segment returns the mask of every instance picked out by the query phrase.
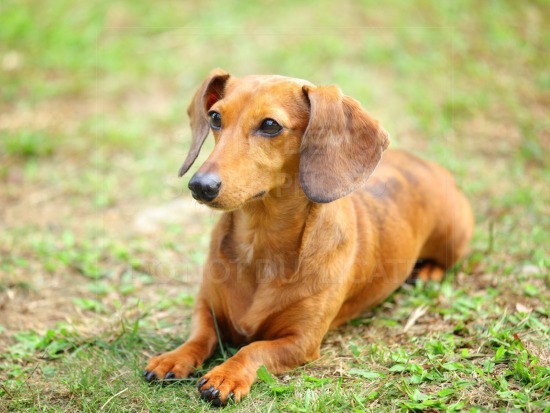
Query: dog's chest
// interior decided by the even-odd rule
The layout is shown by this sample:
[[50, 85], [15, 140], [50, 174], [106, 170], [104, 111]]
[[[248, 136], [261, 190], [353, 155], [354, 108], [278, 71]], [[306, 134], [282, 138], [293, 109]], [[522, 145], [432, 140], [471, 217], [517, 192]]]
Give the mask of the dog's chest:
[[263, 334], [269, 327], [269, 321], [275, 313], [281, 310], [281, 281], [286, 274], [284, 260], [275, 259], [273, 260], [255, 260], [252, 265], [243, 266], [237, 271], [233, 280], [233, 288], [225, 289], [228, 317], [229, 322], [233, 330], [245, 341], [261, 339]]
[[243, 341], [252, 341], [262, 337], [262, 333], [274, 312], [281, 308], [280, 286], [294, 279], [298, 267], [299, 247], [296, 234], [292, 234], [292, 242], [285, 237], [264, 229], [242, 231], [233, 227], [223, 237], [218, 255], [224, 263], [224, 273], [226, 277], [225, 288], [220, 292], [223, 296], [228, 323], [232, 330], [231, 336], [239, 335]]

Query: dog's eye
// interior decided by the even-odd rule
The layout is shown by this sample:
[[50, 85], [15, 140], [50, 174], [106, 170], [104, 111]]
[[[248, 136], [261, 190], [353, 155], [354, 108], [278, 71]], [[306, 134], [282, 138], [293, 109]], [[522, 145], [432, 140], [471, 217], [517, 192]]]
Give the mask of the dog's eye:
[[222, 126], [221, 117], [220, 113], [213, 111], [212, 111], [208, 113], [208, 114], [210, 118], [210, 124], [212, 128], [213, 129], [217, 130], [221, 129]]
[[280, 133], [283, 129], [281, 125], [276, 122], [275, 120], [269, 118], [264, 120], [263, 121], [259, 129], [260, 132], [266, 135], [271, 136], [275, 136]]

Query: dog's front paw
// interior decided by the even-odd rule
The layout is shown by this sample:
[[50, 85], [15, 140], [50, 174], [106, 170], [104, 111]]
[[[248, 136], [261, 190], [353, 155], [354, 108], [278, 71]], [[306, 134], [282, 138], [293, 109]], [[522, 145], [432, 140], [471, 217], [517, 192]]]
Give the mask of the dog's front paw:
[[244, 372], [226, 365], [227, 362], [215, 368], [200, 379], [197, 384], [198, 389], [202, 398], [207, 401], [211, 402], [215, 406], [225, 406], [231, 400], [238, 402], [249, 393], [254, 378]]
[[194, 357], [182, 350], [173, 350], [175, 351], [168, 352], [156, 357], [151, 358], [144, 372], [144, 377], [148, 382], [157, 381], [169, 382], [171, 380], [185, 378], [195, 370], [197, 366], [197, 362]]

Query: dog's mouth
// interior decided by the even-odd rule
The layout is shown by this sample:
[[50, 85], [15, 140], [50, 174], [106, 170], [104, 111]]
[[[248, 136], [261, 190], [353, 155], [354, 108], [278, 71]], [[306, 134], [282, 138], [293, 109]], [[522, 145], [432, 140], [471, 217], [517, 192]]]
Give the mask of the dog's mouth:
[[260, 191], [260, 192], [253, 196], [251, 199], [254, 200], [262, 198], [266, 195], [266, 191]]
[[232, 207], [228, 207], [228, 206], [216, 201], [215, 199], [209, 202], [205, 201], [199, 201], [199, 203], [205, 205], [210, 208], [215, 209], [222, 211], [231, 211], [239, 208], [243, 205], [253, 201], [257, 201], [265, 197], [268, 191], [260, 191], [255, 195], [250, 198], [242, 204], [238, 206]]
[[[242, 204], [236, 207], [229, 207], [226, 205], [221, 204], [223, 203], [216, 202], [216, 200], [210, 201], [210, 202], [202, 200], [198, 200], [199, 203], [213, 209], [225, 211], [230, 211], [238, 208], [243, 205]], [[264, 190], [259, 192], [243, 203], [245, 204], [254, 201], [259, 200], [265, 197], [267, 193], [268, 192]]]
[[209, 207], [214, 209], [218, 209], [222, 210], [225, 209], [222, 205], [214, 201], [210, 202], [199, 202], [202, 204]]

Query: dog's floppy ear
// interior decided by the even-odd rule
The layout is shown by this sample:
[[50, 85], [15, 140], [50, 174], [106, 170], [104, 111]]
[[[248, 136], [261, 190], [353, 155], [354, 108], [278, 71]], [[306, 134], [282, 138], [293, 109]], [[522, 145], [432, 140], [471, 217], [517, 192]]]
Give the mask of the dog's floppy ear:
[[302, 140], [300, 151], [300, 182], [303, 190], [309, 199], [318, 203], [327, 203], [342, 197], [364, 185], [382, 157], [382, 153], [389, 144], [389, 135], [361, 106], [356, 100], [344, 95], [337, 86], [303, 86], [302, 90], [310, 104], [310, 119]]
[[187, 157], [179, 170], [179, 177], [185, 174], [195, 161], [204, 142], [209, 132], [209, 125], [207, 112], [214, 103], [223, 98], [225, 85], [230, 75], [221, 69], [214, 69], [204, 81], [201, 86], [196, 92], [192, 101], [187, 110], [190, 119], [192, 134], [192, 143]]

